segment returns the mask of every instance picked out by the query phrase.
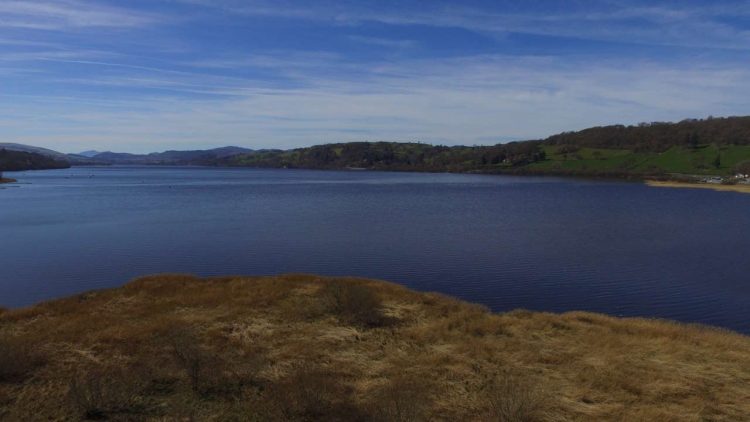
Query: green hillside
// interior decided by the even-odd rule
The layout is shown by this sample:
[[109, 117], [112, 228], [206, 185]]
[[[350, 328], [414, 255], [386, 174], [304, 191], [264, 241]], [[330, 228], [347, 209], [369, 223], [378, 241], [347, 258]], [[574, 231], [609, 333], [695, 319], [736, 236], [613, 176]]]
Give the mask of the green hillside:
[[639, 178], [652, 177], [668, 177], [673, 174], [727, 176], [732, 174], [739, 163], [750, 162], [750, 116], [685, 120], [678, 123], [652, 123], [629, 126], [620, 125], [591, 128], [576, 132], [565, 132], [545, 139], [484, 146], [438, 146], [420, 143], [375, 142], [358, 142], [320, 145], [290, 150], [268, 150], [236, 155], [212, 161], [212, 165], [281, 168], [333, 169], [360, 168], [374, 170], [567, 175]]
[[543, 147], [546, 159], [530, 164], [528, 168], [539, 172], [572, 173], [621, 173], [650, 175], [671, 173], [705, 175], [731, 175], [738, 163], [750, 160], [750, 146], [740, 145], [715, 145], [701, 145], [694, 148], [678, 146], [673, 146], [663, 152], [637, 152], [625, 149], [583, 148], [578, 149], [567, 147], [547, 145]]

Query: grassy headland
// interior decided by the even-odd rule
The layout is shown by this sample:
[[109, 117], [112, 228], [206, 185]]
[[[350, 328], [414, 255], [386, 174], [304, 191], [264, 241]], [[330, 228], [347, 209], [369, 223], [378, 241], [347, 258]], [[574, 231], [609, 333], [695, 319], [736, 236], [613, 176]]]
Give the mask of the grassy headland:
[[644, 319], [622, 319], [582, 312], [554, 314], [519, 311], [496, 315], [483, 308], [434, 293], [418, 293], [390, 283], [369, 280], [298, 275], [202, 279], [184, 275], [161, 275], [142, 278], [120, 288], [87, 293], [22, 309], [0, 311], [0, 420], [74, 420], [83, 418], [125, 420], [499, 420], [503, 421], [618, 420], [746, 420], [750, 412], [750, 338], [717, 329]]

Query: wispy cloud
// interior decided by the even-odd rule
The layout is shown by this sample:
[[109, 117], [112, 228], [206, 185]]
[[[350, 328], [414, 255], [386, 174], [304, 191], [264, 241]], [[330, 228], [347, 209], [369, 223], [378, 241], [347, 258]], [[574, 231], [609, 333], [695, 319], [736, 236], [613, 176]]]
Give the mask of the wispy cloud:
[[[691, 116], [702, 117], [710, 110], [715, 114], [729, 114], [744, 102], [750, 91], [742, 81], [750, 79], [750, 72], [742, 66], [717, 66], [706, 64], [682, 71], [657, 63], [564, 63], [555, 58], [484, 56], [449, 60], [418, 60], [407, 63], [384, 65], [364, 78], [343, 81], [311, 74], [300, 89], [261, 88], [251, 82], [206, 86], [203, 79], [177, 83], [158, 79], [121, 79], [122, 85], [165, 89], [222, 91], [235, 94], [206, 99], [154, 96], [137, 97], [105, 108], [83, 104], [72, 98], [63, 113], [59, 112], [59, 97], [52, 104], [39, 97], [22, 109], [15, 108], [13, 121], [26, 129], [3, 129], [5, 139], [28, 142], [45, 140], [46, 146], [67, 145], [75, 149], [91, 147], [148, 151], [156, 149], [214, 145], [230, 143], [259, 148], [300, 146], [323, 142], [358, 140], [415, 140], [453, 144], [493, 143], [513, 139], [533, 139], [565, 130], [586, 127], [593, 123], [635, 123], [642, 120], [675, 120]], [[46, 109], [58, 111], [47, 115]]]
[[[451, 144], [487, 143], [544, 137], [557, 132], [595, 125], [732, 114], [745, 112], [750, 94], [748, 58], [750, 2], [715, 2], [708, 4], [665, 2], [651, 5], [639, 0], [517, 2], [508, 0], [480, 2], [388, 2], [390, 9], [381, 2], [261, 0], [162, 0], [116, 3], [112, 0], [0, 0], [0, 139], [41, 145], [65, 150], [102, 149], [142, 151], [235, 144], [258, 148], [303, 146], [316, 143], [355, 140], [415, 140]], [[673, 44], [692, 48], [674, 50]]]
[[372, 45], [390, 48], [405, 49], [416, 47], [419, 43], [415, 40], [401, 39], [394, 39], [378, 37], [361, 36], [355, 35], [350, 35], [349, 39], [356, 42]]
[[341, 64], [342, 60], [341, 55], [332, 52], [322, 51], [312, 51], [285, 50], [281, 51], [267, 51], [262, 54], [236, 54], [229, 56], [224, 56], [205, 58], [198, 60], [193, 60], [182, 63], [187, 66], [200, 68], [229, 69], [256, 68], [290, 69], [299, 68], [308, 68], [325, 66], [329, 66], [333, 63]]
[[272, 2], [264, 0], [243, 1], [227, 0], [175, 0], [184, 3], [219, 9], [228, 13], [324, 21], [341, 25], [355, 25], [367, 22], [378, 22], [393, 25], [417, 25], [461, 28], [472, 31], [493, 34], [513, 32], [538, 35], [557, 36], [604, 41], [672, 46], [721, 48], [726, 49], [750, 49], [750, 31], [729, 22], [739, 16], [750, 17], [750, 1], [721, 1], [698, 5], [687, 2], [683, 4], [655, 5], [610, 1], [558, 2], [552, 1], [547, 3], [560, 5], [551, 11], [533, 9], [545, 3], [533, 2], [523, 3], [532, 7], [519, 6], [518, 2], [506, 1], [493, 2], [496, 7], [490, 10], [441, 1], [422, 3], [402, 2], [399, 8], [389, 8], [381, 3], [366, 3], [336, 2], [332, 3], [300, 2]]
[[75, 0], [57, 0], [53, 1], [37, 0], [3, 0], [0, 4], [0, 27], [15, 27], [19, 28], [53, 30], [68, 28], [101, 27], [137, 27], [156, 22], [157, 17], [146, 13], [105, 5], [98, 3]]
[[113, 53], [99, 50], [73, 49], [59, 49], [51, 50], [43, 49], [45, 50], [21, 51], [15, 51], [7, 52], [0, 50], [0, 62], [29, 62], [40, 61], [63, 62], [85, 62], [85, 59], [92, 60], [96, 58], [103, 58], [117, 56]]

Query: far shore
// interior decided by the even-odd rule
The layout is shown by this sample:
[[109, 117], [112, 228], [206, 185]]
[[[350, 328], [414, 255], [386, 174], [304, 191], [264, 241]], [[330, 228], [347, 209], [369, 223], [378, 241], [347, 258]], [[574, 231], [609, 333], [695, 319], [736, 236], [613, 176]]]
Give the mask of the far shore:
[[732, 185], [701, 183], [694, 183], [671, 181], [662, 181], [646, 180], [645, 182], [648, 186], [668, 188], [689, 188], [710, 189], [718, 191], [727, 191], [745, 193], [750, 193], [750, 184], [738, 184]]

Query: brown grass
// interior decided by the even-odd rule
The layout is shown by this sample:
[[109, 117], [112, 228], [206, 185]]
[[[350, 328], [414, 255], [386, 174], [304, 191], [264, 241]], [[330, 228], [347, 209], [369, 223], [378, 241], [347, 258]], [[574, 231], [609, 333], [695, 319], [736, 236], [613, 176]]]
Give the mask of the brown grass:
[[0, 370], [7, 371], [0, 383], [0, 420], [77, 420], [82, 418], [118, 420], [404, 420], [581, 421], [619, 420], [694, 421], [741, 421], [750, 418], [750, 338], [717, 329], [646, 319], [622, 319], [576, 311], [562, 315], [521, 311], [500, 314], [438, 294], [417, 293], [390, 283], [369, 280], [296, 275], [202, 279], [187, 275], [164, 275], [142, 278], [117, 289], [98, 291], [0, 313]]
[[24, 337], [18, 336], [13, 337], [7, 334], [0, 334], [0, 383], [10, 383], [22, 381], [33, 374], [36, 369], [44, 364], [45, 357], [38, 344], [34, 344]]
[[719, 191], [726, 191], [744, 193], [750, 193], [750, 184], [718, 184], [696, 183], [679, 182], [669, 181], [653, 181], [649, 180], [645, 182], [648, 186], [655, 187], [678, 188], [686, 188], [709, 189]]

